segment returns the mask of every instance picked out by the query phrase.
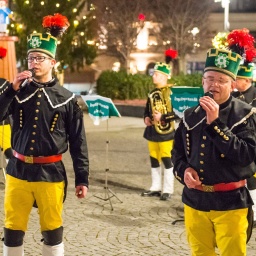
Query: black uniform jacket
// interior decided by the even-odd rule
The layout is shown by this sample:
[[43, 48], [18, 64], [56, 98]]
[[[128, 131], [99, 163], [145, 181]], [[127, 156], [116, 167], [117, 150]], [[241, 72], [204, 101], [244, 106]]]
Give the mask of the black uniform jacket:
[[[0, 121], [11, 115], [13, 124], [12, 127], [12, 138], [11, 143], [14, 150], [19, 153], [26, 156], [49, 156], [62, 154], [69, 149], [73, 162], [73, 166], [75, 173], [75, 184], [88, 186], [89, 165], [85, 132], [83, 122], [83, 113], [77, 102], [75, 95], [58, 84], [55, 79], [46, 85], [36, 83], [32, 81], [19, 91], [14, 91], [11, 84], [7, 81], [2, 79], [0, 82]], [[25, 163], [14, 157], [9, 160], [6, 170], [7, 174], [20, 179], [30, 181], [43, 181], [58, 182], [66, 179], [66, 172], [62, 161], [46, 164], [35, 164]]]
[[[158, 142], [168, 141], [174, 139], [175, 130], [173, 130], [166, 134], [161, 134], [157, 132], [154, 125], [150, 126], [146, 126], [143, 137], [149, 141]], [[170, 112], [161, 116], [161, 121], [165, 123], [169, 123], [174, 122], [175, 119], [177, 119], [177, 116], [175, 116], [174, 112]], [[153, 112], [151, 106], [150, 100], [149, 97], [148, 97], [146, 105], [144, 112], [144, 120], [146, 116], [147, 117], [149, 117], [152, 121], [153, 119], [153, 115], [152, 117]], [[150, 93], [160, 90], [161, 89], [155, 88]]]
[[[254, 86], [250, 86], [246, 91], [241, 92], [237, 91], [233, 91], [231, 95], [249, 104], [254, 107], [256, 107], [256, 89]], [[247, 186], [249, 190], [252, 190], [256, 189], [256, 177], [254, 176], [253, 176], [247, 179]], [[255, 161], [256, 163], [256, 160]]]
[[246, 102], [247, 103], [255, 107], [256, 107], [256, 88], [254, 86], [250, 86], [246, 91], [242, 92], [236, 91], [232, 92], [232, 94], [234, 97]]
[[194, 189], [187, 188], [183, 180], [185, 169], [191, 167], [196, 170], [203, 184], [208, 185], [212, 185], [220, 183], [226, 183], [239, 181], [250, 177], [254, 174], [255, 166], [254, 161], [256, 153], [256, 134], [255, 130], [256, 126], [256, 110], [249, 105], [231, 96], [228, 101], [220, 105], [219, 116], [216, 120], [209, 125], [206, 124], [206, 117], [205, 112], [202, 108], [197, 114], [193, 112], [195, 107], [185, 110], [183, 119], [180, 123], [175, 135], [174, 148], [172, 151], [172, 159], [174, 166], [174, 173], [176, 178], [185, 186], [183, 191], [182, 200], [185, 204], [195, 209], [203, 211], [216, 210], [227, 210], [245, 208], [253, 204], [246, 186], [232, 191], [224, 192], [205, 192]]

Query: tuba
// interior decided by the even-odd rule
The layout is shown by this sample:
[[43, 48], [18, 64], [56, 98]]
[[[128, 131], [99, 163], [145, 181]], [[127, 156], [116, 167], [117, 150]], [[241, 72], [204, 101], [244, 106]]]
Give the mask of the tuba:
[[[163, 114], [171, 113], [173, 112], [171, 104], [170, 93], [170, 88], [171, 87], [167, 86], [153, 91], [149, 96], [152, 114], [155, 110]], [[163, 123], [160, 121], [158, 122], [154, 121], [154, 126], [157, 133], [162, 134], [168, 134], [174, 131], [175, 127], [175, 122], [173, 121], [165, 123]]]

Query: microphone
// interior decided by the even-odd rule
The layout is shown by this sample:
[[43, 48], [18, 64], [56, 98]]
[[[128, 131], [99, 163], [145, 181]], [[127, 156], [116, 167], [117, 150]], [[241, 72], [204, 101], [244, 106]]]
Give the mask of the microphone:
[[[194, 110], [194, 113], [198, 113], [201, 108], [201, 107], [200, 103]], [[211, 92], [207, 92], [203, 95], [206, 96], [208, 96], [213, 99], [213, 94]]]
[[[30, 78], [28, 78], [24, 80], [23, 81], [20, 85], [20, 88], [23, 88], [26, 84]], [[32, 74], [32, 76], [31, 76], [32, 78], [35, 74], [35, 73], [34, 69], [29, 69], [28, 72], [29, 70]]]

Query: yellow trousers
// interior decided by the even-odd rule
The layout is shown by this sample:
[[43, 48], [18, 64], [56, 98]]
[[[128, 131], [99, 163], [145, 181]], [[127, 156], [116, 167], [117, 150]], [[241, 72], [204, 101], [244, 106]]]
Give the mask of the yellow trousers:
[[167, 157], [171, 157], [171, 151], [173, 147], [173, 140], [169, 140], [169, 141], [158, 142], [148, 141], [148, 147], [151, 158], [152, 157], [156, 159], [160, 162], [161, 160], [161, 158]]
[[4, 151], [9, 148], [11, 148], [11, 127], [8, 123], [7, 125], [0, 125], [0, 146], [3, 150]]
[[184, 206], [185, 216], [185, 225], [188, 241], [192, 252], [192, 256], [216, 256], [215, 249], [218, 248], [221, 256], [246, 256], [246, 247], [247, 233], [246, 233], [248, 225], [247, 217], [248, 209], [241, 209], [225, 211], [215, 211], [205, 212], [196, 210], [186, 205]]
[[62, 212], [63, 208], [64, 186], [64, 182], [29, 182], [15, 178], [7, 174], [6, 178], [5, 199], [4, 198], [5, 217], [4, 224], [6, 228], [14, 230], [19, 230], [26, 231], [30, 213], [33, 206], [35, 199], [37, 204], [40, 218], [41, 231], [53, 230], [62, 226]]

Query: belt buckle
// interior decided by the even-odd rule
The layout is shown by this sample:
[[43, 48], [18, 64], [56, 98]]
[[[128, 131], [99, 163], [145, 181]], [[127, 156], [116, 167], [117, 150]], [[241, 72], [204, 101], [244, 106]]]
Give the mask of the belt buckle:
[[216, 192], [214, 190], [214, 186], [208, 185], [206, 185], [202, 184], [203, 191], [206, 192]]
[[34, 164], [33, 163], [33, 156], [25, 156], [24, 161], [26, 163]]

